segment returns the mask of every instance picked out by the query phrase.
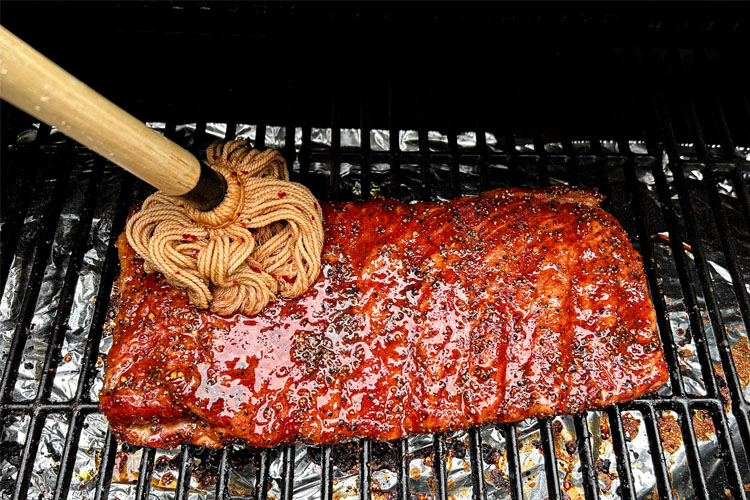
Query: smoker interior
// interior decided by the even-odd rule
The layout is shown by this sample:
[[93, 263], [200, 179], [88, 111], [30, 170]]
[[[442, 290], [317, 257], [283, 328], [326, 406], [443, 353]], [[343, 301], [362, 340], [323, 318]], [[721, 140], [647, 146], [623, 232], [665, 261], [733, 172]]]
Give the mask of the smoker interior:
[[[395, 7], [282, 4], [193, 4], [4, 4], [3, 24], [162, 133], [199, 154], [208, 143], [238, 136], [283, 151], [293, 177], [326, 201], [389, 196], [403, 201], [444, 200], [505, 186], [529, 187], [563, 183], [600, 191], [642, 255], [671, 377], [668, 386], [651, 396], [596, 412], [378, 443], [366, 440], [337, 446], [208, 450], [187, 445], [171, 452], [127, 447], [108, 435], [95, 398], [109, 339], [102, 337], [112, 283], [118, 272], [115, 242], [130, 208], [151, 191], [145, 184], [8, 105], [2, 104], [2, 210], [1, 214], [0, 391], [0, 493], [5, 498], [253, 498], [258, 500], [416, 498], [493, 500], [503, 498], [746, 498], [750, 485], [749, 356], [746, 327], [750, 321], [750, 117], [746, 12], [725, 6], [672, 8], [473, 6]], [[82, 455], [94, 466], [81, 468]], [[604, 447], [615, 460], [602, 459]]]

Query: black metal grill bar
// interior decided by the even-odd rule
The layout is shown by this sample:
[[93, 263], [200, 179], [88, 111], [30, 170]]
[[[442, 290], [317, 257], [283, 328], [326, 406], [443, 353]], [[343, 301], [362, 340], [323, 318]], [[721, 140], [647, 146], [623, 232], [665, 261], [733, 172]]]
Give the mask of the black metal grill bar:
[[237, 122], [229, 122], [226, 124], [226, 128], [224, 138], [225, 141], [233, 140], [236, 138], [237, 130]]
[[562, 495], [558, 473], [556, 453], [554, 443], [554, 435], [551, 426], [551, 419], [539, 419], [539, 428], [542, 446], [544, 453], [544, 465], [549, 499], [553, 500], [562, 499]]
[[178, 473], [177, 482], [175, 492], [175, 500], [182, 500], [188, 498], [188, 492], [190, 485], [191, 476], [193, 465], [193, 447], [190, 445], [183, 445], [180, 447]]
[[282, 149], [282, 155], [286, 162], [291, 182], [292, 181], [297, 181], [296, 177], [297, 173], [292, 169], [296, 158], [295, 141], [296, 127], [290, 123], [285, 126], [285, 134], [284, 145]]
[[[372, 163], [380, 162], [385, 163], [396, 161], [407, 163], [418, 163], [423, 156], [420, 151], [400, 151], [396, 153], [391, 153], [387, 151], [370, 151], [369, 153]], [[509, 167], [513, 156], [519, 159], [531, 159], [537, 153], [521, 153], [517, 151], [515, 155], [510, 155], [504, 152], [496, 152], [488, 150], [484, 155], [488, 162], [504, 163]], [[342, 161], [355, 162], [360, 161], [362, 153], [358, 150], [341, 150], [338, 155]], [[450, 161], [450, 153], [442, 152], [428, 152], [427, 157], [432, 160], [443, 162]], [[332, 157], [329, 151], [311, 151], [310, 156], [313, 160], [325, 161]], [[481, 159], [482, 155], [471, 152], [459, 153], [459, 158], [472, 162], [477, 162], [478, 158]], [[738, 165], [740, 172], [748, 165], [747, 161], [734, 159], [730, 163]], [[626, 153], [612, 153], [603, 151], [598, 154], [604, 157], [610, 156], [623, 157]], [[658, 150], [660, 145], [652, 140], [653, 147]], [[566, 182], [570, 183], [569, 179], [572, 174], [566, 173]], [[517, 186], [518, 182], [511, 181], [512, 185]], [[725, 166], [727, 161], [721, 161]], [[549, 158], [549, 153], [545, 152]]]
[[[573, 144], [571, 140], [568, 135], [567, 131], [561, 132], [564, 134], [563, 139], [560, 141], [562, 146], [562, 150], [567, 159], [570, 159], [576, 156]], [[575, 171], [569, 175], [576, 177]]]
[[295, 445], [285, 446], [282, 450], [283, 458], [283, 478], [281, 488], [281, 492], [282, 500], [292, 500], [293, 496], [294, 475], [295, 455]]
[[[694, 489], [702, 497], [708, 489], [708, 485], [706, 479], [701, 463], [699, 449], [694, 428], [693, 429], [692, 415], [689, 404], [683, 401], [679, 406], [679, 411], [676, 411], [687, 455], [690, 474]], [[718, 407], [718, 411], [723, 410]]]
[[370, 500], [372, 495], [371, 496], [372, 448], [372, 442], [368, 439], [362, 439], [360, 444], [359, 465], [359, 500]]
[[630, 462], [630, 454], [626, 442], [626, 438], [622, 422], [622, 413], [619, 405], [614, 405], [606, 410], [614, 450], [617, 458], [616, 463], [617, 470], [620, 481], [620, 492], [621, 498], [630, 500], [635, 499], [635, 487], [633, 474]]
[[612, 207], [612, 190], [607, 170], [606, 157], [605, 153], [599, 140], [591, 140], [590, 144], [592, 151], [596, 156], [595, 165], [595, 170], [597, 178], [598, 191], [603, 194], [605, 198], [601, 205], [604, 210], [611, 211]]
[[101, 500], [107, 498], [111, 481], [115, 457], [117, 449], [117, 443], [115, 438], [108, 429], [105, 439], [105, 442], [100, 455], [101, 459], [100, 461], [98, 478], [95, 493], [94, 500]]
[[647, 397], [616, 405], [623, 411], [635, 410], [640, 412], [642, 408], [650, 407], [660, 411], [671, 410], [678, 412], [686, 405], [693, 410], [701, 409], [713, 412], [718, 411], [723, 408], [723, 404], [720, 399], [709, 397], [692, 396], [680, 397], [673, 396], [664, 399], [653, 397]]
[[71, 416], [68, 431], [66, 435], [53, 497], [53, 500], [59, 500], [67, 497], [70, 483], [72, 476], [72, 469], [75, 462], [77, 446], [76, 445], [80, 435], [86, 413], [79, 411], [74, 411]]
[[269, 473], [271, 458], [271, 454], [270, 450], [264, 449], [259, 452], [258, 460], [259, 460], [257, 471], [256, 482], [256, 493], [255, 497], [259, 500], [266, 500], [268, 496]]
[[407, 461], [409, 457], [408, 448], [408, 442], [406, 438], [398, 440], [400, 459], [398, 462], [398, 488], [397, 492], [398, 500], [409, 500], [410, 498], [408, 483], [409, 478], [407, 466]]
[[328, 181], [328, 198], [334, 201], [339, 201], [339, 186], [341, 178], [340, 172], [341, 162], [340, 154], [341, 148], [341, 135], [339, 125], [338, 85], [334, 79], [331, 91], [331, 148], [330, 152], [331, 172]]
[[255, 145], [254, 145], [256, 149], [265, 149], [265, 141], [266, 125], [262, 121], [257, 125], [256, 130], [255, 141]]
[[478, 428], [473, 427], [468, 430], [469, 440], [470, 465], [472, 474], [472, 500], [487, 500], [486, 486], [484, 481], [482, 451], [482, 443], [481, 434]]
[[[432, 182], [430, 168], [429, 154], [427, 150], [427, 133], [418, 132], [419, 136], [419, 149], [420, 155], [418, 158], [417, 162], [420, 168], [420, 182], [422, 189], [420, 194], [422, 201], [429, 201], [432, 197]], [[422, 136], [425, 138], [423, 142]]]
[[370, 136], [371, 127], [370, 122], [370, 118], [369, 105], [364, 87], [366, 84], [362, 82], [360, 90], [359, 102], [360, 108], [360, 145], [361, 183], [361, 195], [363, 199], [371, 199], [371, 172], [370, 153], [371, 149]]
[[[20, 412], [29, 413], [35, 410], [47, 413], [63, 413], [73, 411], [70, 401], [45, 403], [39, 403], [32, 400], [20, 402], [3, 403], [3, 410], [8, 413], [15, 412]], [[84, 412], [93, 412], [99, 409], [98, 403], [77, 403], [73, 409]]]
[[176, 136], [176, 123], [173, 121], [167, 121], [165, 125], [165, 129], [164, 131], [165, 137], [169, 138], [170, 140], [174, 140]]
[[195, 132], [193, 136], [193, 148], [196, 148], [196, 156], [200, 157], [203, 152], [205, 148], [205, 144], [207, 135], [206, 129], [207, 125], [206, 121], [200, 121], [196, 123], [196, 127]]
[[488, 158], [489, 148], [486, 142], [486, 136], [484, 131], [478, 131], [476, 134], [476, 147], [479, 153], [479, 178], [480, 192], [483, 192], [489, 189], [489, 165]]
[[599, 500], [598, 476], [596, 467], [593, 458], [591, 439], [591, 435], [589, 430], [586, 411], [582, 414], [573, 416], [574, 426], [576, 434], [577, 444], [581, 465], [582, 482], [586, 500]]
[[449, 166], [451, 189], [451, 198], [457, 198], [461, 196], [461, 191], [459, 155], [457, 140], [457, 136], [455, 132], [450, 132], [448, 135], [448, 142], [450, 155]]
[[311, 145], [311, 127], [305, 124], [302, 128], [302, 143], [300, 151], [298, 154], [298, 160], [300, 164], [300, 178], [301, 182], [305, 182], [309, 176]]
[[[578, 173], [578, 162], [574, 153], [572, 142], [568, 140], [562, 142], [564, 156], [563, 157], [562, 163], [565, 168], [566, 178], [566, 182], [573, 187], [577, 187], [580, 185], [580, 181]], [[599, 166], [603, 168], [603, 165]]]
[[398, 154], [399, 150], [399, 134], [400, 128], [399, 123], [398, 108], [399, 110], [397, 99], [396, 90], [393, 84], [393, 73], [388, 73], [387, 94], [387, 103], [389, 139], [389, 152], [392, 156]]
[[135, 498], [139, 500], [147, 500], [149, 497], [151, 485], [151, 480], [153, 471], [155, 454], [155, 449], [151, 448], [142, 448], [141, 463], [140, 461], [138, 481], [136, 488]]
[[225, 500], [229, 498], [229, 486], [228, 488], [230, 460], [229, 456], [231, 452], [231, 447], [225, 447], [219, 452], [221, 454], [216, 474], [216, 500]]
[[401, 171], [401, 163], [397, 160], [390, 159], [388, 162], [389, 167], [393, 181], [392, 182], [393, 187], [391, 193], [389, 193], [391, 197], [402, 198], [403, 194], [401, 183], [402, 172]]
[[[80, 411], [85, 410], [98, 410], [98, 403], [88, 404], [83, 401], [88, 399], [86, 392], [96, 372], [96, 361], [98, 354], [108, 307], [110, 291], [116, 273], [119, 268], [117, 253], [114, 243], [118, 236], [117, 228], [124, 227], [125, 219], [132, 203], [141, 193], [141, 189], [132, 189], [134, 179], [130, 176], [124, 176], [121, 186], [120, 195], [113, 219], [112, 228], [108, 243], [107, 252], [103, 266], [96, 305], [82, 361], [81, 370], [75, 396], [72, 404]], [[108, 429], [100, 456], [99, 471], [95, 493], [95, 500], [107, 499], [117, 445], [114, 437]], [[66, 445], [65, 449], [74, 455], [78, 445], [78, 439], [70, 440], [70, 445]], [[143, 481], [144, 476], [139, 476], [139, 482]], [[150, 473], [147, 477], [150, 488]], [[166, 133], [170, 128], [168, 123]], [[174, 126], [170, 129], [174, 132]], [[139, 187], [143, 186], [142, 182]]]
[[641, 410], [648, 438], [651, 460], [654, 467], [654, 474], [656, 478], [657, 489], [660, 499], [675, 499], [670, 484], [669, 468], [666, 462], [660, 437], [657, 421], [657, 417], [652, 407], [648, 406]]
[[510, 130], [506, 130], [503, 136], [497, 134], [496, 138], [499, 142], [501, 137], [503, 137], [506, 152], [509, 156], [508, 163], [510, 178], [510, 183], [514, 186], [518, 186], [520, 178], [519, 163], [519, 153], [516, 148], [514, 136]]
[[332, 452], [331, 445], [323, 445], [320, 450], [321, 470], [321, 500], [332, 500], [333, 496], [333, 468], [331, 450]]
[[505, 437], [507, 462], [508, 466], [509, 482], [509, 490], [513, 500], [523, 500], [523, 487], [520, 458], [518, 448], [518, 440], [515, 425], [511, 424], [505, 424], [501, 427]]
[[542, 187], [550, 184], [550, 180], [548, 166], [548, 156], [544, 146], [543, 138], [539, 132], [533, 140], [534, 151], [538, 157], [538, 159], [535, 163], [537, 170], [538, 185]]
[[[399, 151], [395, 152], [371, 150], [369, 152], [372, 162], [381, 162], [385, 163], [397, 160], [403, 162], [417, 163], [423, 155], [420, 151]], [[534, 153], [522, 153], [516, 150], [514, 155], [503, 151], [492, 151], [488, 148], [484, 155], [488, 161], [502, 163], [511, 161], [509, 157], [515, 156], [519, 159], [532, 159], [537, 153], [535, 148]], [[344, 149], [338, 153], [342, 161], [356, 162], [361, 159], [362, 153], [359, 149]], [[450, 151], [428, 151], [426, 155], [429, 159], [443, 162], [450, 161]], [[309, 153], [313, 160], [324, 161], [332, 158], [329, 150], [313, 150]], [[481, 152], [468, 151], [463, 152], [459, 149], [459, 159], [476, 162], [477, 157], [481, 157]], [[600, 151], [599, 156], [623, 156], [623, 154]], [[576, 177], [576, 174], [566, 173], [568, 177]], [[501, 140], [500, 146], [505, 148], [505, 141]], [[564, 161], [561, 166], [565, 167], [569, 161]], [[545, 149], [545, 153], [550, 159], [550, 154]], [[563, 160], [567, 159], [562, 154]], [[567, 177], [565, 182], [569, 182]]]
[[448, 495], [447, 472], [444, 460], [445, 460], [447, 455], [445, 443], [445, 435], [442, 433], [435, 433], [433, 436], [433, 462], [432, 466], [433, 470], [433, 475], [435, 479], [435, 491], [437, 500], [448, 500]]
[[748, 230], [750, 233], [750, 190], [749, 190], [746, 182], [743, 176], [742, 169], [739, 165], [735, 170], [733, 178], [733, 182], [736, 192], [741, 203], [743, 214], [743, 219]]
[[[396, 161], [412, 163], [418, 163], [423, 156], [426, 156], [430, 159], [443, 162], [450, 162], [450, 152], [428, 152], [424, 155], [419, 151], [400, 151], [395, 153], [391, 153], [387, 151], [371, 151], [368, 152], [372, 163], [379, 162], [386, 163], [390, 161]], [[362, 157], [362, 153], [360, 149], [343, 149], [338, 152], [338, 156], [341, 161], [347, 162], [358, 163]], [[317, 161], [330, 161], [332, 157], [331, 150], [312, 150], [310, 154], [311, 159]], [[507, 159], [507, 155], [504, 153], [487, 152], [487, 158], [500, 162]], [[459, 157], [468, 159], [473, 161], [473, 153], [459, 153]]]
[[[689, 468], [692, 482], [695, 490], [701, 498], [709, 498], [709, 488], [701, 464], [699, 451], [692, 420], [691, 405], [687, 402], [681, 402], [683, 403], [670, 409], [678, 414], [678, 422], [680, 426], [683, 437], [683, 442], [686, 448]], [[714, 401], [710, 406], [709, 414], [721, 413], [723, 410], [722, 405]], [[656, 409], [656, 405], [645, 405], [652, 410]]]

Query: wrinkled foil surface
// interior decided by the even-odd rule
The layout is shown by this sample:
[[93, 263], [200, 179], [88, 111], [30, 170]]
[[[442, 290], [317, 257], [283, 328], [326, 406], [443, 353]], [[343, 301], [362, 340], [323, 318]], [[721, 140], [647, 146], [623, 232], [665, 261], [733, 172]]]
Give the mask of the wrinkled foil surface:
[[[678, 200], [665, 155], [651, 157], [642, 142], [631, 142], [641, 199], [671, 331], [661, 333], [677, 342], [683, 381], [688, 395], [706, 395], [706, 387], [687, 313], [683, 290], [669, 243], [671, 238], [686, 238], [685, 228], [679, 236], [668, 233], [652, 168], [663, 168], [673, 200]], [[64, 278], [80, 222], [79, 217], [94, 164], [93, 154], [76, 146], [78, 163], [73, 170], [32, 318], [26, 334], [26, 344], [12, 399], [23, 402], [35, 398]], [[52, 401], [67, 402], [75, 395], [81, 374], [82, 355], [90, 332], [108, 244], [113, 231], [113, 218], [124, 175], [116, 166], [106, 166], [82, 264], [78, 274], [71, 311], [65, 323], [65, 339], [51, 392]], [[747, 335], [706, 194], [700, 165], [695, 160], [692, 145], [679, 146], [698, 227], [707, 228], [701, 236], [715, 291], [730, 341], [740, 356], [747, 356]], [[427, 145], [432, 155], [426, 169], [429, 180], [425, 189], [425, 164], [417, 160], [399, 164], [399, 177], [393, 175], [394, 164], [372, 162], [369, 186], [371, 197], [395, 197], [411, 202], [424, 199], [445, 200], [452, 198], [449, 138], [438, 132], [428, 132]], [[621, 167], [625, 160], [614, 141], [602, 141], [605, 159], [592, 153], [587, 142], [573, 142], [574, 156], [566, 155], [561, 144], [545, 144], [545, 158], [551, 183], [569, 183], [568, 171], [575, 168], [581, 187], [597, 188], [597, 169], [606, 169], [613, 196], [606, 207], [620, 219], [638, 249], [638, 230], [628, 212], [627, 189]], [[0, 370], [4, 367], [13, 335], [18, 329], [18, 312], [29, 277], [33, 245], [55, 184], [50, 180], [30, 203], [0, 306]], [[107, 438], [107, 421], [100, 413], [87, 414], [80, 434], [68, 498], [92, 498], [100, 473], [100, 452]], [[47, 498], [53, 495], [69, 423], [67, 413], [52, 413], [46, 418], [31, 477], [28, 498]], [[515, 425], [525, 499], [540, 500], [548, 496], [539, 422], [531, 418]], [[484, 140], [493, 153], [504, 153], [509, 161], [487, 165], [488, 188], [511, 185], [511, 160], [518, 164], [517, 186], [537, 186], [537, 164], [540, 159], [530, 140], [517, 139], [513, 152], [489, 133]], [[571, 499], [585, 498], [574, 418], [562, 415], [551, 422], [561, 489]], [[488, 500], [510, 498], [508, 455], [503, 425], [480, 428], [482, 469]], [[619, 498], [620, 479], [606, 412], [586, 413], [601, 499]], [[623, 412], [637, 498], [654, 498], [656, 479], [643, 416], [636, 410]], [[735, 248], [745, 280], [742, 285], [750, 292], [750, 239], [730, 170], [714, 170], [721, 202], [734, 233]], [[408, 437], [406, 463], [408, 489], [415, 499], [435, 497], [433, 435]], [[472, 499], [469, 432], [461, 431], [443, 435], [449, 499]], [[3, 427], [0, 478], [2, 498], [10, 498], [28, 430], [30, 417], [10, 414]], [[373, 498], [397, 498], [401, 447], [399, 443], [372, 443], [371, 484]], [[284, 127], [239, 124], [233, 132], [220, 122], [206, 125], [207, 141], [234, 136], [256, 142], [261, 129], [265, 146], [282, 150], [291, 139], [298, 153], [303, 145], [300, 127], [288, 134]], [[294, 499], [319, 500], [321, 495], [321, 447], [297, 445], [294, 452]], [[333, 499], [359, 498], [359, 443], [333, 447]], [[119, 443], [108, 498], [132, 498], [137, 487], [142, 451]], [[229, 493], [257, 497], [258, 451], [235, 447], [230, 454]], [[481, 172], [475, 132], [459, 134], [457, 144], [461, 157], [458, 171], [461, 195], [479, 194]], [[173, 498], [179, 472], [179, 450], [156, 450], [149, 498]], [[218, 451], [196, 450], [188, 497], [195, 499], [214, 499]], [[664, 441], [664, 457], [678, 498], [694, 498], [684, 445], [678, 433], [677, 441]], [[712, 426], [697, 437], [708, 485], [727, 483], [718, 440]], [[358, 129], [340, 129], [340, 148], [354, 150], [368, 145], [373, 153], [389, 152], [391, 141], [389, 130], [372, 130], [366, 139]], [[336, 197], [352, 199], [364, 195], [361, 165], [343, 162], [335, 166], [339, 176]], [[276, 449], [270, 454], [268, 499], [280, 499], [283, 480], [284, 454]], [[101, 340], [95, 380], [87, 396], [95, 402], [101, 386], [103, 365], [112, 340], [107, 336]], [[333, 130], [314, 128], [311, 132], [311, 150], [324, 152], [332, 148]], [[399, 131], [397, 143], [401, 152], [419, 152], [419, 134], [412, 130]], [[735, 420], [727, 405], [725, 409], [741, 470], [747, 470]], [[331, 162], [312, 160], [305, 175], [326, 178], [335, 170]], [[195, 123], [176, 126], [176, 140], [186, 147], [194, 146]], [[701, 317], [708, 339], [714, 339], [701, 287], [696, 287]], [[666, 435], [676, 415], [669, 411], [659, 414], [659, 431]], [[18, 147], [34, 141], [38, 127], [20, 133]], [[714, 364], [719, 358], [716, 344], [708, 343]], [[155, 122], [148, 125], [163, 134], [167, 124]], [[738, 155], [750, 161], [750, 149], [737, 148]], [[700, 283], [693, 264], [688, 266], [693, 283]], [[67, 141], [53, 128], [52, 143]], [[667, 398], [673, 393], [668, 384], [657, 395]], [[290, 168], [298, 175], [303, 171], [297, 160]], [[692, 247], [684, 247], [689, 260], [694, 258]], [[718, 147], [709, 147], [709, 154], [719, 155]], [[684, 208], [675, 201], [678, 216]]]

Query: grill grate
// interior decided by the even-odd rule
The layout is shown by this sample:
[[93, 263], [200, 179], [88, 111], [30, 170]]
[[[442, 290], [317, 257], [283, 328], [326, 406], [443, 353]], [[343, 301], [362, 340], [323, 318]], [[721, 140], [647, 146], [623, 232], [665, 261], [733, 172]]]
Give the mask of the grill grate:
[[[684, 89], [680, 53], [624, 49], [619, 53], [630, 94], [621, 96], [622, 124], [639, 121], [646, 142], [634, 142], [627, 125], [613, 142], [593, 135], [582, 141], [547, 142], [540, 131], [530, 141], [516, 136], [511, 122], [491, 131], [476, 125], [473, 147], [465, 147], [457, 129], [441, 136], [430, 129], [429, 104], [420, 96], [415, 144], [396, 114], [403, 103], [395, 85], [388, 88], [389, 121], [386, 148], [370, 146], [371, 112], [365, 88], [360, 93], [359, 148], [343, 144], [337, 85], [331, 88], [330, 142], [320, 142], [327, 132], [304, 122], [284, 121], [287, 139], [281, 147], [296, 180], [310, 186], [319, 198], [339, 200], [384, 195], [408, 200], [450, 198], [501, 186], [534, 186], [560, 182], [597, 189], [609, 197], [604, 206], [622, 221], [643, 256], [670, 373], [670, 386], [654, 396], [569, 418], [575, 438], [570, 449], [560, 447], [559, 419], [497, 426], [497, 438], [504, 440], [503, 461], [492, 464], [489, 428], [468, 430], [463, 458], [470, 471], [469, 485], [473, 500], [491, 500], [506, 496], [519, 500], [544, 487], [543, 495], [552, 499], [574, 498], [573, 489], [588, 499], [645, 497], [674, 498], [678, 487], [694, 498], [745, 498], [750, 480], [750, 419], [742, 377], [727, 329], [726, 309], [736, 302], [740, 325], [750, 325], [747, 252], [750, 212], [748, 149], [737, 148], [734, 137], [748, 137], [750, 118], [745, 89], [735, 88], [742, 130], [733, 137], [715, 81], [730, 67], [711, 68], [702, 50], [689, 51], [702, 69], [700, 87]], [[81, 439], [98, 407], [92, 395], [101, 371], [99, 359], [110, 290], [118, 270], [114, 240], [122, 229], [130, 206], [149, 192], [144, 185], [40, 125], [32, 142], [19, 142], [11, 138], [22, 126], [4, 128], [2, 243], [3, 326], [9, 325], [6, 360], [0, 385], [0, 423], [4, 449], [18, 451], [3, 453], [2, 495], [14, 499], [26, 498], [44, 446], [47, 424], [53, 415], [66, 422], [62, 447], [54, 461], [57, 478], [48, 498], [70, 498]], [[255, 472], [252, 498], [268, 500], [272, 494], [286, 500], [295, 499], [297, 458], [304, 452], [317, 464], [320, 489], [313, 497], [328, 500], [341, 497], [337, 489], [343, 446], [306, 447], [299, 445], [273, 450], [224, 449], [216, 452], [183, 445], [172, 461], [174, 499], [194, 498], [197, 469], [208, 469], [214, 497], [224, 499], [237, 491], [237, 467], [252, 466]], [[365, 440], [356, 445], [356, 495], [362, 500], [386, 496], [408, 500], [421, 494], [413, 489], [412, 460], [423, 460], [432, 475], [430, 496], [444, 500], [458, 495], [449, 478], [457, 440], [450, 434], [431, 435], [420, 455], [409, 438], [387, 447]], [[96, 237], [94, 224], [107, 183], [112, 183], [117, 198], [109, 204], [106, 257], [97, 273], [100, 279], [80, 361], [80, 373], [72, 398], [53, 398], [53, 386], [64, 357], [67, 327], [79, 283], [79, 274]], [[55, 236], [75, 181], [85, 185], [69, 252], [55, 279], [59, 290], [33, 397], [19, 397], [15, 392], [39, 308], [38, 299], [46, 294], [48, 262], [55, 260]], [[90, 478], [94, 498], [108, 498], [122, 453], [141, 454], [133, 494], [147, 499], [165, 484], [151, 479], [164, 472], [161, 451], [124, 449], [107, 433], [99, 447], [97, 475]], [[687, 385], [685, 359], [671, 319], [676, 310], [662, 284], [671, 277], [684, 302], [682, 306], [704, 390]], [[201, 121], [194, 128], [167, 121], [162, 132], [197, 151], [214, 137], [210, 124]], [[675, 415], [688, 469], [675, 478], [664, 415]], [[632, 415], [639, 415], [654, 481], [645, 491], [641, 459], [633, 454]], [[705, 414], [709, 418], [718, 452], [706, 457], [695, 418]], [[591, 422], [605, 422], [616, 460], [614, 467], [602, 467], [598, 445], [604, 432]], [[383, 493], [375, 475], [388, 456], [394, 463], [396, 486]], [[715, 255], [719, 255], [731, 280], [730, 302], [716, 290]], [[720, 189], [723, 182], [731, 184], [744, 220], [730, 218]], [[255, 145], [278, 145], [271, 123], [255, 127]], [[560, 464], [575, 455], [580, 477], [578, 488], [572, 488]], [[17, 419], [27, 419], [25, 439], [15, 445], [8, 432]], [[543, 472], [533, 480], [527, 475], [529, 456], [542, 456]], [[702, 131], [709, 127], [719, 131], [720, 147], [707, 145]], [[664, 247], [653, 237], [661, 231], [668, 235], [669, 268], [663, 267]], [[692, 147], [677, 143], [675, 127], [686, 130]], [[612, 473], [620, 485], [614, 490], [601, 486]], [[230, 139], [240, 126], [232, 122], [223, 128]], [[488, 122], [479, 109], [474, 110], [476, 124]], [[537, 445], [526, 448], [529, 427]], [[707, 235], [719, 235], [714, 245], [707, 244]], [[491, 473], [503, 468], [499, 482]]]

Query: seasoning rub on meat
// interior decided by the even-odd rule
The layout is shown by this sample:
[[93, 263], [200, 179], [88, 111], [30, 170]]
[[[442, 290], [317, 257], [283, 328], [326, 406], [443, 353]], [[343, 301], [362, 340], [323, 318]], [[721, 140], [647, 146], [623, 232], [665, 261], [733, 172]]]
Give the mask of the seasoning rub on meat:
[[465, 428], [473, 425], [576, 412], [636, 398], [660, 387], [668, 376], [641, 262], [615, 218], [599, 208], [598, 194], [566, 188], [540, 190], [507, 189], [443, 203], [406, 204], [383, 200], [325, 205], [325, 239], [322, 274], [310, 290], [299, 299], [274, 301], [256, 317], [221, 317], [190, 306], [185, 291], [169, 287], [159, 274], [144, 274], [142, 263], [121, 235], [118, 244], [122, 266], [110, 317], [113, 338], [100, 403], [116, 436], [132, 444], [165, 447], [188, 443], [217, 447], [234, 442], [267, 447], [290, 442], [331, 443], [363, 437], [386, 440], [413, 434]]

